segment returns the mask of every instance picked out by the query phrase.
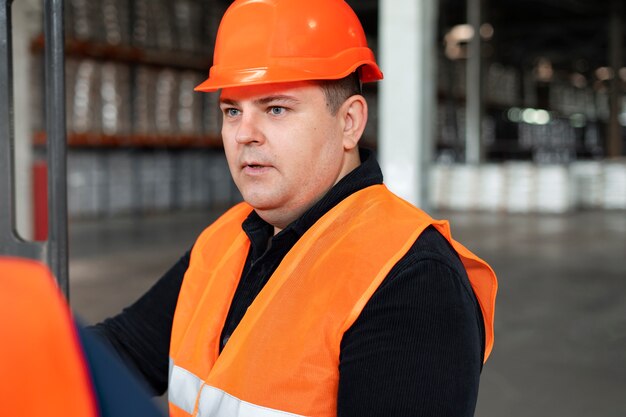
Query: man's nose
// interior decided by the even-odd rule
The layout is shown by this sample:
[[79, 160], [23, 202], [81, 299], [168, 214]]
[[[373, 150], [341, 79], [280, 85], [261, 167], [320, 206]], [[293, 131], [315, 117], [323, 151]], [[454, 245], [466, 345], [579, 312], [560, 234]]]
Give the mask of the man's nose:
[[264, 138], [259, 126], [258, 115], [254, 114], [254, 112], [244, 112], [241, 116], [235, 139], [236, 139], [237, 143], [246, 144], [256, 143], [260, 144], [264, 142]]

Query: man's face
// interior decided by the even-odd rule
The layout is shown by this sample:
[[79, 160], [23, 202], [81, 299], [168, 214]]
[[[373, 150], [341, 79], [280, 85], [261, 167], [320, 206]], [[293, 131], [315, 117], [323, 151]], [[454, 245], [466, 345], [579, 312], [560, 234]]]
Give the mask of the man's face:
[[344, 124], [340, 113], [336, 116], [331, 115], [327, 107], [323, 90], [313, 82], [297, 82], [230, 88], [222, 89], [220, 105], [223, 115], [222, 136], [226, 155], [232, 176], [246, 202], [253, 206], [262, 218], [280, 230], [299, 217], [302, 213], [316, 202], [346, 173], [342, 133]]

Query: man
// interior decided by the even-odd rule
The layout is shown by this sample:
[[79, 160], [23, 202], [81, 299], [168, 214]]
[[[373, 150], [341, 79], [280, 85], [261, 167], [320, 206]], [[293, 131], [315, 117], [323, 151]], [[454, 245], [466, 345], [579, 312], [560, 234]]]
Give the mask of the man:
[[153, 288], [130, 308], [95, 328], [139, 371], [158, 394], [169, 388], [170, 413], [174, 416], [274, 416], [297, 415], [326, 416], [469, 416], [474, 412], [482, 363], [491, 352], [496, 281], [490, 267], [451, 238], [445, 221], [437, 221], [390, 193], [382, 184], [382, 174], [372, 154], [357, 147], [367, 121], [367, 102], [360, 93], [360, 83], [382, 79], [357, 17], [343, 0], [296, 1], [292, 0], [237, 0], [229, 7], [220, 24], [210, 76], [197, 91], [220, 91], [220, 105], [223, 115], [222, 138], [231, 173], [246, 202], [232, 208], [202, 233], [192, 248]]

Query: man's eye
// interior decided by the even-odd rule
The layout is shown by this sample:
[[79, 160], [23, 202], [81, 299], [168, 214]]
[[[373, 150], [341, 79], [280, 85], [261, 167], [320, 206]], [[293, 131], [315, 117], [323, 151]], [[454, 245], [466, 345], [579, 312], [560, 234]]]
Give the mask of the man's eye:
[[240, 114], [240, 111], [238, 109], [232, 108], [228, 108], [223, 112], [229, 117], [235, 117]]
[[284, 107], [281, 107], [275, 106], [270, 108], [270, 113], [273, 115], [281, 115], [286, 111]]

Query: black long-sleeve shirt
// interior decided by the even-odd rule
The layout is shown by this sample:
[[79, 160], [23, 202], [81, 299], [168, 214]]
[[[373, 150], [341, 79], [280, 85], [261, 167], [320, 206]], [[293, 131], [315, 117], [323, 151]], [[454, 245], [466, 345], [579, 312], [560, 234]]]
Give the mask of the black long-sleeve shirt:
[[[484, 329], [482, 316], [462, 263], [445, 238], [430, 226], [419, 237], [408, 252], [394, 267], [363, 309], [361, 314], [342, 339], [339, 366], [338, 417], [394, 416], [472, 416], [475, 408], [484, 348]], [[147, 293], [120, 314], [92, 328], [106, 338], [125, 360], [143, 376], [155, 393], [162, 394], [167, 388], [169, 341], [177, 298], [190, 257], [188, 251]], [[382, 183], [382, 174], [374, 157], [368, 151], [362, 151], [362, 164], [344, 178], [298, 219], [273, 237], [273, 227], [264, 221], [253, 211], [242, 225], [251, 242], [250, 251], [221, 335], [222, 347], [226, 343], [248, 308], [287, 253], [304, 233], [325, 213], [349, 195], [368, 186]]]

